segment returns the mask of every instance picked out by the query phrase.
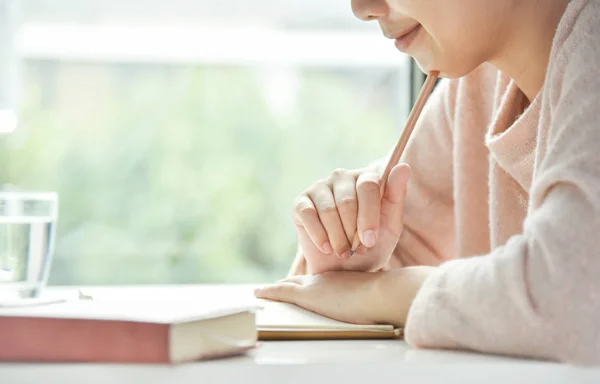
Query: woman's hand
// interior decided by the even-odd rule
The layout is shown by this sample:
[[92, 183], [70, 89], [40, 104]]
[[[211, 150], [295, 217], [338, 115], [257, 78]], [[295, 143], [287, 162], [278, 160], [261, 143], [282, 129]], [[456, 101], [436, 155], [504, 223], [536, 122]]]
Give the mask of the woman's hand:
[[436, 268], [420, 266], [373, 273], [348, 271], [328, 272], [321, 275], [292, 276], [275, 284], [266, 286], [254, 292], [257, 298], [286, 302], [297, 305], [311, 311], [336, 320], [357, 324], [389, 324], [399, 327], [403, 327], [413, 300], [425, 279]]
[[[378, 271], [386, 268], [403, 229], [403, 213], [406, 188], [410, 175], [410, 168], [405, 164], [400, 164], [393, 169], [389, 176], [383, 199], [380, 195], [380, 176], [374, 166], [354, 171], [336, 170], [328, 179], [317, 182], [298, 197], [295, 201], [293, 219], [297, 230], [299, 244], [306, 262], [305, 273], [317, 274], [329, 271]], [[349, 256], [354, 233], [358, 230], [362, 245], [353, 256]]]

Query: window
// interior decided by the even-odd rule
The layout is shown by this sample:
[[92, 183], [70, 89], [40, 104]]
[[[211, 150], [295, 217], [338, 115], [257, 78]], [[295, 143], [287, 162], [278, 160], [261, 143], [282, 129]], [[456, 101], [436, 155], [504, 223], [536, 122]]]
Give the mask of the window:
[[[227, 1], [197, 0], [127, 0], [29, 0], [21, 4], [11, 21], [19, 20], [17, 29], [0, 37], [15, 44], [11, 57], [18, 71], [2, 67], [0, 89], [10, 89], [19, 118], [16, 131], [0, 136], [0, 182], [34, 189], [57, 190], [60, 197], [58, 229], [50, 284], [100, 284], [265, 282], [284, 276], [295, 253], [296, 243], [291, 217], [292, 200], [302, 190], [337, 167], [360, 167], [389, 152], [407, 116], [411, 97], [409, 58], [397, 52], [391, 42], [383, 38], [376, 24], [355, 21], [348, 1], [284, 0]], [[0, 4], [18, 3], [11, 0], [0, 0]], [[16, 85], [4, 88], [16, 77]]]

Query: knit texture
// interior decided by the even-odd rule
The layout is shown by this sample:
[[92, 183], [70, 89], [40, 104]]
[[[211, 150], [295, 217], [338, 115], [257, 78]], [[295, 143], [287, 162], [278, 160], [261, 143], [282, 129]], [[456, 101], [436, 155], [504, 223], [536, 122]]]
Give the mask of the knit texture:
[[600, 363], [600, 43], [600, 2], [596, 0], [572, 0], [557, 28], [544, 87], [524, 112], [520, 109], [524, 96], [514, 82], [488, 63], [461, 79], [442, 81], [430, 98], [404, 156], [413, 171], [405, 208], [405, 230], [396, 250], [410, 259], [433, 258], [440, 261], [439, 268], [426, 281], [412, 304], [405, 330], [406, 342], [418, 347], [467, 349], [489, 353], [523, 356], [581, 364]]

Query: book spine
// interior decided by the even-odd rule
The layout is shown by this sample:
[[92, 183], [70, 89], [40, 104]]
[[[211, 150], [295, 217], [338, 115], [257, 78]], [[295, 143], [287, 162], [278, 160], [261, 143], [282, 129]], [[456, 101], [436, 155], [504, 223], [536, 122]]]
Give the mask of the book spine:
[[165, 324], [89, 319], [72, 319], [17, 317], [0, 317], [0, 360], [5, 361], [68, 362], [140, 363], [169, 363], [169, 325]]

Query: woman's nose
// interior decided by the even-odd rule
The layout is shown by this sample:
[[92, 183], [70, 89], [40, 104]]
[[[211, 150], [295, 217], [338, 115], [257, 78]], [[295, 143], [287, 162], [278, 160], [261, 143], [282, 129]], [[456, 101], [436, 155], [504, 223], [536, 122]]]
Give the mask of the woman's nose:
[[355, 16], [359, 19], [365, 21], [376, 20], [386, 15], [388, 7], [386, 0], [352, 0], [352, 9]]

